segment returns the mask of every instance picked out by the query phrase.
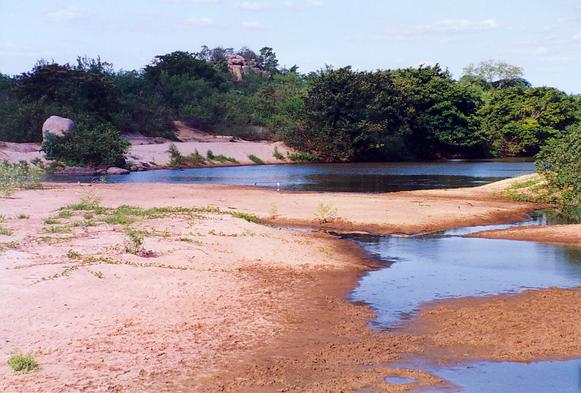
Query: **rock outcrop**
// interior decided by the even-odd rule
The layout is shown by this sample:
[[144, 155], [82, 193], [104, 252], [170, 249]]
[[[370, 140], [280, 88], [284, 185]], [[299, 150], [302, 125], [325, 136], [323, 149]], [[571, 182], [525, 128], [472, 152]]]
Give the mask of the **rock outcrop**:
[[259, 75], [265, 78], [269, 78], [270, 74], [269, 72], [263, 70], [258, 63], [254, 60], [247, 60], [240, 55], [231, 55], [226, 57], [228, 65], [228, 69], [233, 76], [236, 81], [242, 81], [244, 77], [252, 74]]
[[48, 134], [58, 136], [62, 136], [66, 133], [73, 132], [76, 130], [76, 125], [74, 121], [70, 119], [57, 116], [50, 116], [43, 124], [42, 128], [43, 142]]

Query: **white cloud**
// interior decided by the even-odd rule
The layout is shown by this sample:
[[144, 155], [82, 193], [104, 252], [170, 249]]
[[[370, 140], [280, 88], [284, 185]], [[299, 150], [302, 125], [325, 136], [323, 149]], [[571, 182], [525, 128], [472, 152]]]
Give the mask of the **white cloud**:
[[211, 27], [215, 25], [215, 21], [211, 18], [207, 17], [197, 18], [193, 17], [195, 18], [188, 18], [186, 21], [187, 24], [191, 26], [198, 27]]
[[241, 27], [246, 29], [253, 30], [258, 30], [263, 29], [263, 27], [259, 22], [255, 21], [242, 21], [241, 23]]
[[417, 26], [416, 28], [418, 32], [422, 34], [439, 33], [457, 33], [476, 32], [495, 29], [497, 25], [496, 21], [492, 19], [477, 20], [457, 19], [452, 19], [450, 20], [446, 20], [440, 21], [430, 24]]
[[250, 11], [259, 11], [264, 10], [268, 8], [270, 8], [270, 4], [264, 2], [250, 1], [245, 1], [238, 4], [237, 7], [243, 10]]
[[574, 41], [578, 41], [581, 42], [581, 33], [578, 33], [574, 35], [573, 38]]
[[55, 21], [69, 21], [82, 19], [87, 18], [90, 14], [87, 12], [82, 10], [77, 7], [69, 7], [58, 10], [49, 12], [44, 15], [49, 19]]

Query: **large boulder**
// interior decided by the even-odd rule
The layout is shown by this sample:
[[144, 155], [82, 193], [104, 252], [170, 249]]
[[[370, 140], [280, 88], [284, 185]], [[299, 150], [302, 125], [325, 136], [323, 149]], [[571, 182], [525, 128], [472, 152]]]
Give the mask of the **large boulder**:
[[106, 172], [108, 176], [109, 175], [125, 175], [130, 173], [130, 171], [126, 169], [115, 167], [109, 167]]
[[42, 127], [43, 142], [48, 134], [58, 136], [62, 136], [66, 133], [73, 132], [76, 130], [76, 125], [74, 121], [70, 119], [52, 115], [44, 123]]

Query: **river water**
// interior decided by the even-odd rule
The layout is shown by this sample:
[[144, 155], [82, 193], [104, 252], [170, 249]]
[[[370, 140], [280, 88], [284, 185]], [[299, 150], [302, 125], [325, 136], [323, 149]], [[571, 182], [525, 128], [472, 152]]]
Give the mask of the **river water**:
[[[396, 328], [402, 321], [412, 319], [422, 305], [434, 301], [469, 296], [481, 296], [514, 293], [533, 288], [562, 287], [575, 287], [581, 285], [581, 248], [560, 246], [520, 241], [468, 238], [464, 235], [483, 230], [505, 228], [512, 225], [492, 225], [486, 226], [458, 228], [432, 234], [413, 237], [381, 236], [351, 237], [384, 264], [384, 268], [367, 273], [361, 279], [351, 295], [354, 301], [366, 303], [377, 312], [377, 318], [372, 322], [376, 327]], [[422, 368], [444, 378], [456, 386], [445, 391], [484, 393], [579, 393], [581, 385], [581, 360], [576, 359], [568, 361], [553, 361], [526, 363], [500, 362], [477, 362], [470, 364], [461, 364], [443, 368], [425, 363], [421, 364]], [[513, 225], [543, 225], [552, 219], [543, 213], [531, 214], [530, 220]], [[412, 363], [407, 367], [418, 367]]]
[[480, 185], [511, 177], [534, 172], [534, 163], [520, 160], [489, 160], [467, 161], [453, 161], [394, 163], [321, 164], [263, 165], [231, 167], [197, 168], [178, 170], [156, 170], [141, 172], [133, 172], [128, 175], [107, 176], [102, 178], [93, 176], [75, 177], [54, 176], [47, 178], [48, 181], [67, 182], [86, 182], [105, 181], [109, 183], [139, 183], [218, 184], [254, 186], [280, 189], [290, 191], [357, 192], [373, 193], [425, 189], [467, 187]]

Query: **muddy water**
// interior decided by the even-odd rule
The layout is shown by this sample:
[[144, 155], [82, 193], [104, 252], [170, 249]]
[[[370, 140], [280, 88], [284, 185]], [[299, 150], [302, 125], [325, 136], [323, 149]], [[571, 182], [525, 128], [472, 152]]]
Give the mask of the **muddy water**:
[[[375, 256], [385, 264], [385, 268], [370, 272], [362, 278], [352, 294], [352, 300], [366, 303], [376, 311], [377, 317], [372, 323], [379, 327], [394, 327], [404, 320], [412, 318], [422, 305], [431, 301], [470, 296], [480, 296], [520, 292], [530, 288], [563, 287], [581, 286], [581, 249], [577, 248], [518, 241], [470, 238], [462, 237], [467, 234], [483, 230], [508, 227], [504, 225], [460, 228], [418, 237], [372, 236], [353, 238], [371, 254]], [[426, 367], [424, 369], [444, 378], [456, 386], [448, 391], [493, 393], [508, 392], [556, 392], [580, 392], [581, 360], [556, 362], [517, 363], [499, 362], [483, 362], [442, 369]], [[511, 225], [544, 225], [547, 221], [547, 215], [537, 213], [528, 221]]]

